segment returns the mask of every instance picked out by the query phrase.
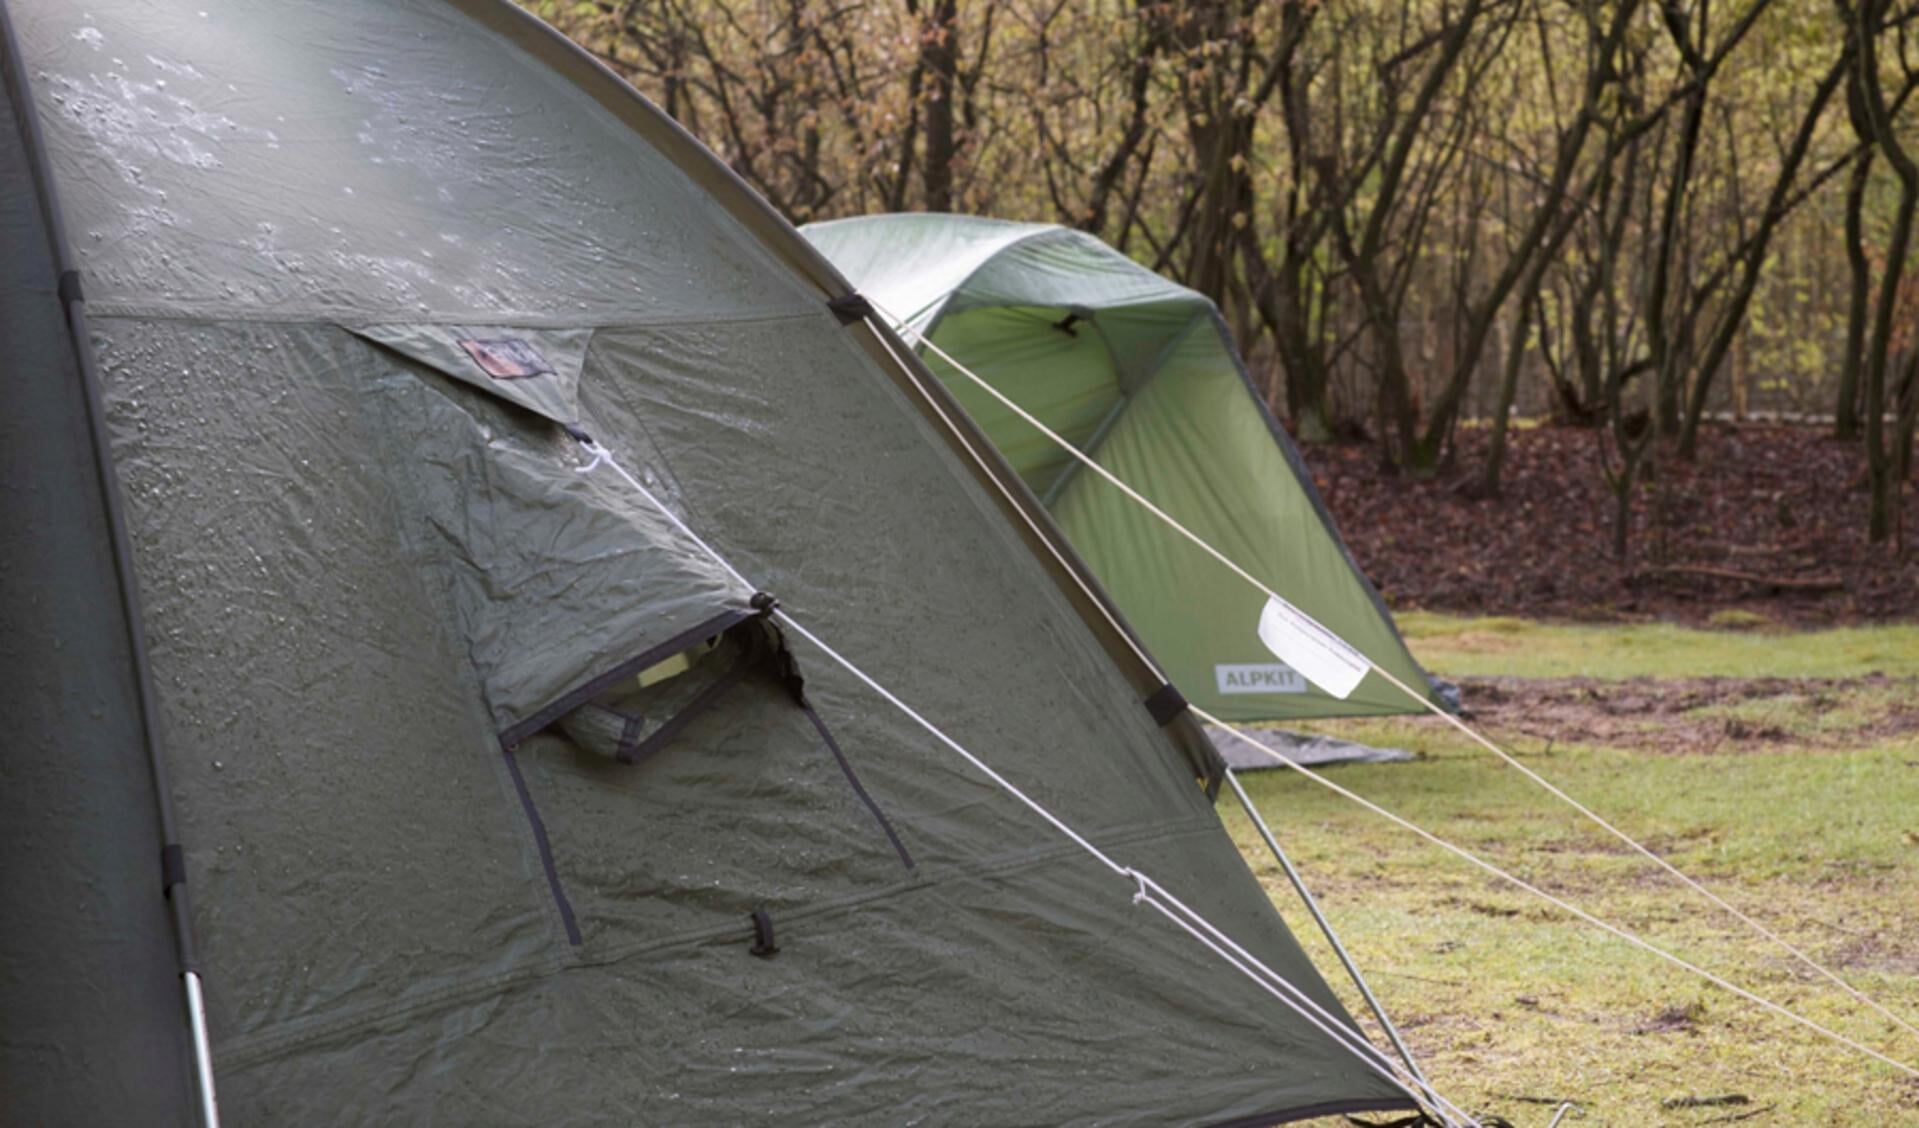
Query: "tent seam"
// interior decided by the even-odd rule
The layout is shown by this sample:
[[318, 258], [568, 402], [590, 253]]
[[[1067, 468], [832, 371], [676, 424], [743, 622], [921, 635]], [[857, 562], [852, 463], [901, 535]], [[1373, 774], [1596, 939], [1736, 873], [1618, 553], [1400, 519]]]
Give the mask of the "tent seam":
[[786, 321], [814, 317], [819, 311], [812, 304], [735, 312], [647, 316], [617, 313], [586, 317], [546, 316], [525, 311], [428, 312], [406, 317], [390, 317], [356, 307], [279, 307], [255, 310], [222, 305], [199, 308], [174, 307], [129, 301], [88, 301], [95, 320], [124, 320], [237, 324], [276, 324], [303, 328], [330, 327], [352, 330], [362, 326], [407, 325], [457, 326], [474, 325], [491, 327], [560, 330], [605, 330], [694, 327], [706, 325], [735, 325]]
[[[265, 1031], [236, 1038], [217, 1047], [224, 1068], [243, 1068], [264, 1063], [300, 1046], [356, 1033], [384, 1023], [540, 980], [574, 969], [607, 967], [651, 953], [696, 947], [742, 934], [737, 925], [718, 925], [662, 937], [601, 948], [574, 948], [541, 956], [538, 965], [518, 967], [414, 997], [405, 998], [326, 1021], [324, 1014], [291, 1021], [307, 1025], [292, 1031]], [[848, 913], [882, 901], [971, 879], [1009, 875], [1079, 853], [1072, 843], [1060, 843], [977, 862], [944, 865], [942, 874], [929, 878], [922, 869], [881, 886], [782, 912], [782, 920], [813, 920]], [[1208, 812], [1153, 826], [1119, 830], [1101, 837], [1109, 845], [1151, 844], [1217, 832], [1218, 821]]]
[[[1132, 389], [1123, 391], [1114, 415], [1094, 437], [1094, 441], [1081, 452], [1097, 462], [1099, 452], [1106, 444], [1116, 426], [1121, 413], [1133, 410], [1142, 394], [1162, 378], [1167, 358], [1175, 348], [1192, 334], [1199, 322], [1206, 317], [1206, 310], [1197, 309], [1185, 325], [1172, 335], [1154, 356], [1145, 379]], [[1069, 457], [1066, 466], [1049, 488], [1046, 501], [1050, 509], [1079, 476], [1084, 464]], [[1115, 357], [1115, 373], [1120, 375]], [[1111, 346], [1108, 341], [1107, 347], [1110, 354]]]

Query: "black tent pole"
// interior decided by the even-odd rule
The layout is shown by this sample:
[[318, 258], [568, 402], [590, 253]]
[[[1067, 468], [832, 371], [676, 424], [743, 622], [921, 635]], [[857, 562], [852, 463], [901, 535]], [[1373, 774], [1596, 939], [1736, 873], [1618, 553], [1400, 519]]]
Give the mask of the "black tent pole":
[[82, 384], [92, 452], [109, 532], [122, 616], [126, 623], [142, 735], [161, 832], [161, 883], [169, 907], [191, 1032], [201, 1116], [205, 1128], [218, 1128], [219, 1121], [202, 985], [194, 951], [183, 853], [176, 831], [142, 611], [118, 478], [112, 459], [96, 359], [92, 349], [79, 277], [74, 265], [25, 68], [25, 59], [7, 3], [0, 0], [0, 50], [4, 50], [4, 71], [59, 277], [59, 295]]

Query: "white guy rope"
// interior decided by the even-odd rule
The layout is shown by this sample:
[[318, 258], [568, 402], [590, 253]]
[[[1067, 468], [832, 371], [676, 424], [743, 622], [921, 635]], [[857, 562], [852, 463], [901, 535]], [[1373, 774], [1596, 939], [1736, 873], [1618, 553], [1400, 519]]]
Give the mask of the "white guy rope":
[[[1114, 872], [1136, 884], [1135, 902], [1151, 904], [1196, 937], [1195, 926], [1213, 939], [1201, 941], [1316, 1027], [1356, 1054], [1382, 1076], [1403, 1089], [1406, 1084], [1393, 1074], [1398, 1068], [1393, 1061], [1277, 973], [1250, 955], [1202, 916], [1141, 871], [1119, 864], [1040, 804], [780, 608], [775, 609], [774, 616], [931, 735]], [[1475, 1123], [1422, 1080], [1413, 1081], [1438, 1109], [1461, 1116], [1467, 1124]], [[1303, 1009], [1300, 1003], [1333, 1024], [1331, 1028]], [[1298, 1000], [1281, 995], [1275, 984]], [[1235, 954], [1227, 958], [1221, 947]], [[1180, 916], [1193, 923], [1185, 924], [1176, 918]]]
[[[1261, 962], [1147, 874], [1115, 861], [1071, 826], [1011, 782], [775, 604], [772, 616], [803, 638], [1076, 845], [1135, 888], [1134, 902], [1151, 906], [1299, 1016], [1407, 1096], [1434, 1109], [1448, 1125], [1479, 1128], [1478, 1122], [1447, 1100], [1420, 1077], [1409, 1076], [1421, 1092], [1415, 1093], [1401, 1076], [1395, 1062], [1277, 972]], [[607, 465], [694, 544], [750, 591], [761, 590], [620, 464], [605, 447], [589, 439], [581, 442], [591, 461], [574, 469], [583, 474]]]
[[[1229, 767], [1227, 779], [1291, 881], [1412, 1076], [1429, 1089], [1426, 1076], [1357, 965], [1338, 938], [1331, 925], [1264, 822], [1257, 809]], [[917, 378], [912, 383], [929, 406], [977, 462], [981, 455], [939, 402], [920, 388]], [[1134, 641], [1129, 630], [1107, 614], [1108, 621], [1145, 665], [1156, 674], [1162, 683], [1170, 681], [1154, 660]], [[910, 375], [912, 368], [894, 348], [891, 339], [882, 333], [874, 337], [895, 365]], [[1061, 560], [1062, 565], [1083, 591], [1086, 587], [1077, 570]], [[922, 322], [938, 303], [931, 303], [908, 320]], [[1015, 510], [1031, 527], [1032, 521], [1021, 504], [1009, 496]], [[1058, 559], [1051, 537], [1041, 533], [1041, 539]], [[1106, 613], [1105, 604], [1088, 591], [1095, 607]], [[1002, 494], [1008, 493], [995, 477], [991, 478]]]
[[1217, 727], [1297, 773], [1354, 802], [1486, 872], [1626, 942], [1845, 1047], [1853, 1049], [1914, 1078], [1919, 1078], [1919, 1070], [1759, 995], [1596, 916], [1422, 828], [1391, 811], [1309, 769], [1196, 706], [1188, 706], [1198, 718]]
[[[1367, 660], [1369, 668], [1420, 706], [1442, 720], [1587, 818], [1675, 879], [1786, 952], [1853, 998], [1917, 1037], [1919, 1028], [1866, 994], [1769, 927], [1744, 912], [1523, 763], [1515, 757], [1354, 647]], [[1310, 620], [1304, 613], [1251, 573], [1091, 458], [924, 335], [918, 327], [899, 321], [875, 303], [874, 309], [913, 338], [1072, 456], [1259, 591]]]
[[[1098, 610], [1141, 663], [1163, 683], [1170, 681], [1154, 658], [1135, 640], [1129, 630], [1111, 615], [1101, 595], [1088, 587], [1078, 568], [1061, 556], [1052, 535], [1035, 524], [1022, 500], [1014, 495], [996, 475], [988, 473], [988, 478], [1010, 507], [1083, 594], [1092, 606]], [[986, 466], [988, 462], [968, 436], [964, 426], [953, 418], [940, 402], [925, 391], [916, 379], [911, 382], [926, 405], [945, 426], [946, 432], [962, 444], [975, 465]], [[895, 351], [890, 340], [884, 334], [875, 334], [876, 339], [896, 367], [910, 375], [913, 367]]]

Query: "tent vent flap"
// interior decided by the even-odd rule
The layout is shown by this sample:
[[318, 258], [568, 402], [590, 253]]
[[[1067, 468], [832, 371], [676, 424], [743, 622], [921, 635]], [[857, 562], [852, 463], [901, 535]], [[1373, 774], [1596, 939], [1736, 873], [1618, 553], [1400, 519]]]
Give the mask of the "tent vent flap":
[[[756, 614], [750, 591], [687, 541], [663, 515], [602, 475], [579, 472], [578, 447], [562, 427], [579, 426], [578, 377], [587, 335], [570, 331], [527, 333], [469, 327], [385, 327], [353, 330], [403, 356], [400, 370], [377, 386], [395, 401], [392, 425], [402, 432], [390, 453], [410, 516], [410, 533], [423, 566], [441, 571], [497, 733], [507, 748], [667, 660], [701, 647]], [[539, 375], [497, 380], [483, 373], [467, 343], [495, 342], [477, 349], [490, 365], [541, 357], [551, 365]], [[507, 341], [524, 342], [528, 348], [517, 356]]]

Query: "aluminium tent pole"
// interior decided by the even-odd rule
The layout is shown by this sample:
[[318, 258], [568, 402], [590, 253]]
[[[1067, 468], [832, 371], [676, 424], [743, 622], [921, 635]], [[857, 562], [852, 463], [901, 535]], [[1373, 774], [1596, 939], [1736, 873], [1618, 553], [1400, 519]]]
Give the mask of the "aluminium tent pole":
[[1350, 956], [1299, 873], [1240, 783], [1234, 770], [1229, 765], [1225, 770], [1225, 778], [1239, 802], [1325, 937], [1394, 1047], [1414, 1077], [1422, 1083], [1428, 1082], [1395, 1025], [1389, 1018], [1355, 962]]
[[98, 369], [88, 332], [86, 308], [59, 204], [13, 18], [4, 0], [0, 2], [0, 76], [6, 80], [27, 158], [28, 170], [41, 206], [47, 240], [59, 276], [58, 293], [82, 387], [91, 451], [110, 540], [122, 616], [126, 623], [143, 744], [161, 832], [161, 881], [171, 920], [190, 1030], [202, 1128], [220, 1128], [202, 983], [193, 944], [184, 859], [172, 806], [141, 604], [122, 497], [108, 437]]

